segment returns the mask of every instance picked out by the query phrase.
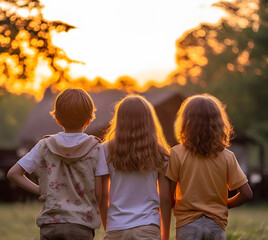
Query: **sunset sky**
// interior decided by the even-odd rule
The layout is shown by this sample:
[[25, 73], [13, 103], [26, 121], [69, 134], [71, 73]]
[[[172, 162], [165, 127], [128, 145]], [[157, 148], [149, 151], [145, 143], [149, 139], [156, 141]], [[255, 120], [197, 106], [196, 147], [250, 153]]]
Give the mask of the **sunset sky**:
[[77, 28], [68, 32], [54, 35], [53, 39], [53, 43], [64, 50], [70, 58], [86, 63], [84, 64], [77, 64], [72, 67], [73, 77], [84, 76], [93, 79], [99, 76], [113, 83], [120, 76], [127, 75], [138, 80], [141, 86], [147, 80], [163, 81], [170, 72], [175, 69], [175, 41], [186, 31], [197, 26], [202, 22], [216, 23], [222, 17], [226, 14], [222, 10], [210, 5], [218, 1], [212, 0], [190, 0], [186, 1], [174, 0], [101, 0], [95, 1], [75, 0], [59, 0], [55, 1], [47, 0], [40, 0], [46, 6], [43, 10], [44, 18], [48, 20], [60, 20]]

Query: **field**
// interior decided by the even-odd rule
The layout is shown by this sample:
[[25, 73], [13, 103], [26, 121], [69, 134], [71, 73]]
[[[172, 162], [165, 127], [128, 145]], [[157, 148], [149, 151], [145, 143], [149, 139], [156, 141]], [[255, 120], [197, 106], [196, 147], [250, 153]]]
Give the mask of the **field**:
[[[41, 207], [41, 204], [37, 202], [26, 202], [28, 203], [0, 204], [0, 240], [39, 240], [39, 230], [35, 223], [35, 217]], [[227, 230], [227, 240], [268, 240], [268, 203], [261, 204], [252, 204], [229, 210], [229, 222]], [[103, 227], [102, 229], [97, 230], [95, 239], [98, 240], [102, 239], [104, 232]], [[170, 240], [174, 239], [175, 234], [174, 225], [174, 219], [172, 219], [171, 236]]]

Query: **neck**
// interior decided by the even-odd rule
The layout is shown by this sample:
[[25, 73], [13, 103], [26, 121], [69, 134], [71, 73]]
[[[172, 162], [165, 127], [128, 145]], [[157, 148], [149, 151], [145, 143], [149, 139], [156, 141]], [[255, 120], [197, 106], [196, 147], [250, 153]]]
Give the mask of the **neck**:
[[89, 124], [87, 123], [85, 123], [81, 128], [75, 129], [68, 129], [63, 127], [65, 133], [83, 133], [86, 129]]
[[83, 129], [71, 129], [73, 130], [69, 129], [64, 129], [64, 132], [67, 133], [83, 133], [84, 132]]

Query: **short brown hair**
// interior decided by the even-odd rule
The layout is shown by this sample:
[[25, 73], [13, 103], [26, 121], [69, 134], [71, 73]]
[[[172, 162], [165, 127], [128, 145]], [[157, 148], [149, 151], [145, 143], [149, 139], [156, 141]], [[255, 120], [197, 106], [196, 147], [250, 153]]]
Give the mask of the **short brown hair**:
[[95, 117], [94, 111], [96, 110], [92, 99], [86, 91], [82, 89], [78, 88], [68, 88], [61, 92], [57, 97], [54, 105], [54, 109], [50, 114], [59, 121], [64, 128], [69, 129], [77, 129], [83, 126], [88, 120], [92, 121]]
[[214, 157], [226, 147], [230, 146], [230, 138], [233, 133], [233, 129], [229, 121], [224, 105], [215, 97], [208, 94], [203, 94], [201, 95], [195, 95], [187, 98], [182, 104], [177, 114], [177, 118], [175, 122], [175, 134], [179, 143], [181, 143], [194, 154], [199, 154], [206, 157]]

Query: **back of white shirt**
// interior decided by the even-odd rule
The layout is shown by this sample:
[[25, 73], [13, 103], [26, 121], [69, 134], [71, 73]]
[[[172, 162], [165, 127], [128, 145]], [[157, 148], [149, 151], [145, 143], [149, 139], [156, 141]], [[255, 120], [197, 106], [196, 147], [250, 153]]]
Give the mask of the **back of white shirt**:
[[[120, 230], [127, 229], [139, 226], [153, 224], [160, 226], [160, 215], [159, 213], [160, 201], [157, 189], [158, 172], [126, 172], [116, 171], [111, 162], [108, 166], [111, 180], [109, 200], [110, 203], [107, 214], [107, 231]], [[107, 154], [107, 143], [104, 143], [104, 149]]]

